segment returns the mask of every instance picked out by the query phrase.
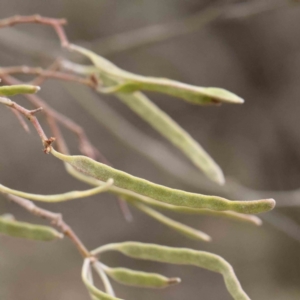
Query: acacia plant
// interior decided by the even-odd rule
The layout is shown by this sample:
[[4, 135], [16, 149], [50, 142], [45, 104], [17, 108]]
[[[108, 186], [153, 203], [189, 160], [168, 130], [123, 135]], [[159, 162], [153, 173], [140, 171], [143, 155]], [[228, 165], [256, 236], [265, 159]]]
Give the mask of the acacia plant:
[[[172, 264], [193, 265], [215, 272], [220, 273], [223, 277], [228, 291], [234, 300], [243, 300], [250, 299], [241, 286], [230, 264], [220, 256], [207, 252], [184, 248], [176, 248], [130, 241], [119, 243], [115, 241], [91, 251], [87, 249], [75, 232], [64, 221], [61, 215], [38, 207], [31, 201], [52, 202], [67, 201], [106, 192], [116, 195], [126, 214], [127, 205], [131, 205], [186, 237], [203, 241], [210, 241], [209, 235], [165, 216], [160, 210], [172, 211], [180, 213], [205, 214], [234, 219], [256, 225], [261, 225], [260, 219], [253, 215], [271, 210], [275, 204], [274, 199], [266, 199], [249, 201], [237, 200], [230, 200], [216, 196], [211, 196], [174, 189], [139, 178], [112, 167], [88, 139], [86, 133], [78, 124], [54, 109], [36, 94], [45, 80], [52, 78], [87, 86], [101, 94], [112, 94], [131, 109], [174, 145], [210, 179], [220, 184], [224, 184], [224, 177], [220, 168], [204, 149], [183, 129], [145, 95], [142, 91], [152, 91], [177, 97], [193, 105], [238, 104], [243, 103], [243, 99], [224, 89], [212, 87], [198, 87], [168, 79], [142, 76], [131, 73], [119, 68], [111, 62], [87, 49], [71, 44], [66, 37], [63, 26], [67, 21], [36, 16], [17, 16], [0, 21], [0, 28], [23, 23], [37, 23], [53, 27], [63, 47], [89, 59], [93, 65], [86, 66], [65, 60], [57, 60], [47, 69], [24, 66], [14, 66], [0, 69], [0, 77], [5, 85], [0, 87], [0, 104], [9, 107], [19, 120], [24, 129], [29, 130], [24, 118], [29, 120], [39, 136], [45, 153], [52, 155], [63, 163], [68, 173], [75, 178], [93, 187], [83, 191], [73, 191], [55, 195], [47, 195], [33, 194], [0, 185], [0, 192], [8, 198], [30, 212], [51, 222], [52, 227], [31, 224], [18, 221], [10, 214], [5, 214], [0, 217], [0, 232], [9, 236], [42, 241], [49, 241], [67, 236], [76, 246], [83, 258], [82, 279], [92, 300], [106, 300], [119, 299], [114, 293], [109, 278], [126, 285], [157, 288], [163, 288], [180, 282], [180, 278], [168, 278], [159, 274], [143, 272], [124, 268], [112, 268], [104, 264], [98, 255], [108, 251], [117, 251], [132, 258]], [[60, 129], [60, 125], [77, 134], [81, 155], [71, 156]], [[18, 94], [24, 95], [37, 109], [29, 110], [9, 99]], [[35, 79], [27, 85], [12, 76], [18, 73], [36, 75]], [[52, 133], [52, 138], [46, 135], [37, 117], [39, 113], [43, 114]], [[105, 287], [105, 291], [98, 290], [93, 281], [92, 267], [100, 277]]]

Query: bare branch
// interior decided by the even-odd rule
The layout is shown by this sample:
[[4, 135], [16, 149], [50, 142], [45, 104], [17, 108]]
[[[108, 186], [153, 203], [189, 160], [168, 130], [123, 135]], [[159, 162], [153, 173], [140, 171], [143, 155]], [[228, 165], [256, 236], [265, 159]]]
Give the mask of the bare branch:
[[21, 114], [25, 116], [33, 125], [40, 137], [42, 141], [44, 147], [44, 151], [47, 155], [50, 152], [52, 143], [54, 142], [55, 138], [52, 137], [48, 138], [47, 137], [38, 120], [35, 116], [36, 113], [40, 112], [43, 108], [39, 108], [34, 110], [28, 110], [7, 98], [4, 98], [0, 97], [0, 103], [5, 105], [17, 111]]
[[0, 74], [7, 75], [18, 74], [39, 75], [38, 79], [34, 80], [31, 84], [38, 85], [42, 84], [44, 79], [55, 79], [74, 82], [85, 85], [92, 88], [96, 88], [97, 85], [94, 80], [87, 78], [83, 78], [79, 76], [74, 75], [63, 72], [56, 71], [50, 70], [46, 70], [42, 68], [37, 68], [25, 66], [12, 66], [14, 67], [0, 68]]
[[59, 19], [49, 18], [43, 17], [39, 15], [25, 16], [21, 16], [17, 15], [12, 17], [5, 19], [0, 20], [0, 29], [4, 27], [10, 27], [18, 24], [25, 23], [34, 23], [46, 25], [53, 27], [60, 40], [62, 48], [63, 47], [68, 47], [69, 43], [69, 42], [64, 31], [63, 26], [68, 22], [64, 19]]
[[269, 0], [265, 1], [259, 0], [242, 3], [227, 5], [212, 5], [205, 9], [184, 18], [166, 23], [149, 26], [132, 30], [127, 32], [119, 33], [97, 40], [92, 43], [92, 48], [103, 55], [109, 55], [138, 48], [149, 45], [174, 39], [197, 31], [214, 22], [221, 21], [228, 21], [238, 19], [243, 19], [251, 16], [285, 7], [289, 5], [289, 1], [283, 0]]

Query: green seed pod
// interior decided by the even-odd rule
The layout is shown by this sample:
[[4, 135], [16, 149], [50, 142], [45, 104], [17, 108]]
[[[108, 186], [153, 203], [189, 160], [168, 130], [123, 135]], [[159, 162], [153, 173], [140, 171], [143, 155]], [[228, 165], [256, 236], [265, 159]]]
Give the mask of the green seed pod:
[[121, 93], [131, 93], [142, 90], [154, 91], [171, 95], [195, 104], [213, 104], [222, 102], [235, 103], [243, 103], [244, 100], [232, 93], [223, 89], [217, 88], [211, 88], [198, 87], [173, 80], [162, 78], [147, 77], [138, 75], [122, 70], [104, 58], [84, 48], [75, 45], [71, 45], [70, 48], [90, 58], [93, 63], [104, 76], [116, 82], [114, 86], [102, 89], [103, 92], [114, 93], [120, 92]]
[[164, 288], [181, 282], [180, 278], [168, 278], [159, 274], [137, 271], [125, 268], [108, 268], [104, 270], [109, 276], [121, 284], [133, 286], [149, 288]]
[[191, 193], [166, 187], [131, 175], [95, 161], [85, 156], [74, 156], [64, 155], [52, 149], [51, 153], [58, 158], [68, 163], [80, 172], [99, 180], [106, 181], [111, 177], [114, 181], [114, 185], [123, 189], [126, 189], [162, 202], [178, 206], [197, 208], [204, 208], [219, 211], [233, 211], [241, 213], [250, 214], [260, 213], [271, 210], [275, 205], [275, 201], [272, 199], [257, 200], [249, 201], [231, 201], [221, 197]]
[[19, 85], [5, 86], [1, 86], [0, 89], [0, 96], [12, 96], [20, 94], [33, 94], [39, 91], [40, 89], [40, 87], [31, 85], [27, 85], [23, 84], [25, 85]]
[[[164, 203], [142, 195], [132, 192], [128, 190], [122, 189], [115, 186], [109, 188], [109, 192], [117, 195], [121, 197], [125, 200], [131, 202], [136, 201], [161, 209], [172, 211], [178, 213], [208, 215], [227, 218], [237, 221], [249, 223], [258, 226], [260, 226], [262, 223], [261, 219], [256, 216], [252, 215], [247, 215], [230, 211], [215, 211], [208, 209], [197, 209], [188, 207], [184, 207], [176, 206]], [[104, 183], [91, 177], [89, 177], [79, 172], [66, 162], [65, 167], [68, 173], [75, 178], [81, 181], [94, 186], [98, 186]]]
[[8, 218], [0, 216], [0, 233], [10, 236], [15, 237], [23, 238], [33, 240], [47, 241], [51, 241], [59, 238], [63, 238], [63, 234], [60, 233], [51, 227], [39, 225], [35, 225], [23, 222], [16, 221]]
[[[131, 202], [141, 202], [156, 208], [174, 212], [184, 214], [207, 215], [211, 216], [228, 218], [237, 221], [249, 223], [258, 226], [262, 225], [262, 220], [254, 215], [247, 215], [240, 213], [229, 211], [215, 211], [208, 209], [200, 209], [185, 207], [176, 206], [164, 203], [138, 194], [132, 195], [127, 194], [126, 195], [124, 191], [123, 194], [119, 193], [120, 197], [121, 195], [124, 200]], [[114, 188], [110, 191], [117, 194], [117, 188]]]
[[173, 264], [186, 265], [191, 265], [199, 267], [222, 274], [228, 291], [235, 300], [251, 300], [243, 290], [236, 276], [232, 267], [229, 263], [219, 256], [208, 252], [200, 251], [184, 248], [175, 248], [157, 245], [134, 242], [125, 242], [123, 243], [109, 244], [92, 251], [94, 255], [111, 250], [119, 251], [125, 255], [133, 258], [154, 261]]

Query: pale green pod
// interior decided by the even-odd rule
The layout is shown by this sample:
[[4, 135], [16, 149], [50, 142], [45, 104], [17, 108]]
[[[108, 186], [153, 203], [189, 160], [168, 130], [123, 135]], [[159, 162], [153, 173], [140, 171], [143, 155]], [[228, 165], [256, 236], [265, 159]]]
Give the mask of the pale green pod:
[[159, 201], [178, 206], [197, 208], [204, 208], [219, 211], [235, 211], [240, 213], [251, 214], [259, 213], [271, 210], [275, 205], [275, 201], [272, 199], [257, 200], [249, 201], [231, 201], [221, 197], [215, 196], [210, 196], [199, 194], [191, 193], [166, 187], [158, 184], [153, 183], [144, 179], [136, 177], [124, 172], [98, 162], [84, 156], [71, 156], [62, 154], [52, 149], [51, 153], [58, 158], [71, 165], [80, 172], [84, 174], [103, 181], [113, 178], [115, 186], [132, 191]]
[[[207, 209], [197, 209], [188, 207], [184, 207], [176, 206], [164, 203], [150, 198], [133, 192], [128, 190], [122, 189], [115, 186], [111, 186], [108, 192], [112, 193], [121, 197], [127, 201], [138, 201], [143, 203], [149, 205], [153, 206], [157, 208], [168, 210], [179, 213], [198, 214], [209, 215], [228, 218], [238, 221], [249, 223], [255, 225], [260, 226], [262, 223], [261, 219], [256, 216], [252, 215], [247, 215], [230, 211], [215, 211]], [[98, 186], [104, 184], [100, 181], [95, 179], [96, 178], [89, 177], [79, 172], [66, 162], [65, 167], [68, 173], [75, 178], [90, 185], [94, 186]]]
[[39, 91], [41, 87], [37, 86], [29, 85], [23, 84], [25, 85], [20, 85], [2, 86], [0, 88], [0, 96], [12, 96], [20, 94], [33, 94]]
[[[206, 215], [220, 217], [228, 218], [237, 221], [244, 222], [252, 224], [258, 226], [262, 225], [262, 220], [254, 215], [247, 215], [231, 211], [215, 211], [208, 209], [199, 209], [187, 207], [176, 206], [165, 203], [140, 195], [134, 194], [136, 195], [129, 195], [129, 193], [122, 192], [124, 193], [119, 192], [118, 194], [125, 200], [130, 202], [134, 202], [138, 201], [156, 208], [170, 211], [178, 213], [189, 214], [193, 214]], [[117, 188], [114, 187], [110, 192], [117, 193]]]
[[[155, 207], [180, 213], [198, 214], [215, 216], [220, 217], [228, 218], [233, 220], [238, 221], [249, 223], [258, 226], [262, 224], [261, 219], [256, 216], [251, 215], [247, 215], [229, 211], [219, 211], [219, 212], [206, 209], [193, 209], [185, 207], [179, 207], [171, 205], [156, 201], [147, 197], [136, 194], [129, 199], [138, 200]], [[97, 103], [95, 98], [86, 97], [90, 94], [80, 93], [81, 89], [77, 89], [71, 88], [70, 90], [76, 99], [80, 100], [83, 107], [87, 108], [85, 105], [87, 100], [90, 106], [88, 106], [88, 110], [92, 115], [96, 117], [98, 112], [102, 112], [102, 106], [98, 108]], [[99, 119], [97, 116], [97, 120], [105, 120], [106, 117], [110, 118], [114, 120], [113, 124], [115, 124], [113, 131], [121, 134], [122, 138], [126, 139], [126, 135], [122, 135], [123, 132], [119, 130], [119, 126], [124, 127], [129, 126], [122, 121], [119, 125], [118, 121], [120, 116], [112, 115], [110, 111], [104, 110], [105, 115], [99, 115]], [[73, 176], [82, 181], [88, 184], [97, 186], [102, 184], [102, 183], [89, 177], [85, 176], [74, 169], [70, 165], [66, 164], [67, 171]], [[119, 188], [115, 187], [111, 187], [109, 191], [123, 197], [130, 197], [129, 192], [123, 189], [121, 193]], [[143, 140], [143, 147], [149, 144], [145, 143], [140, 133], [140, 135], [136, 137]], [[91, 98], [94, 101], [89, 102]], [[134, 131], [129, 133], [134, 134]], [[161, 150], [168, 150], [159, 148]], [[195, 182], [195, 178], [190, 178], [194, 180]], [[151, 152], [146, 152], [151, 154]], [[183, 177], [185, 180], [187, 178]], [[73, 63], [72, 66], [73, 69]]]
[[91, 265], [90, 267], [91, 262], [89, 258], [86, 258], [83, 264], [81, 276], [84, 283], [89, 292], [92, 296], [93, 299], [98, 300], [122, 300], [122, 299], [114, 297], [106, 293], [105, 293], [94, 286], [89, 280], [89, 272], [91, 272]]
[[67, 201], [80, 198], [83, 198], [98, 194], [102, 192], [106, 192], [113, 183], [113, 179], [109, 178], [107, 182], [102, 185], [95, 188], [83, 191], [73, 191], [61, 194], [51, 195], [45, 195], [33, 194], [11, 189], [0, 184], [0, 192], [7, 194], [10, 194], [35, 201], [48, 202], [54, 203], [55, 202], [60, 202]]
[[222, 274], [228, 291], [235, 300], [251, 300], [249, 298], [242, 288], [237, 278], [231, 265], [221, 257], [212, 253], [184, 248], [175, 248], [157, 245], [134, 242], [126, 242], [122, 243], [109, 244], [92, 251], [94, 255], [111, 250], [119, 251], [125, 255], [133, 258], [147, 260], [156, 261], [166, 263], [184, 265], [191, 265], [199, 267]]
[[224, 89], [211, 87], [207, 88], [203, 87], [199, 87], [164, 78], [156, 78], [137, 75], [120, 69], [109, 61], [87, 49], [71, 44], [70, 49], [74, 50], [90, 58], [94, 64], [105, 77], [109, 78], [114, 81], [115, 81], [113, 85], [103, 89], [102, 92], [111, 93], [132, 93], [136, 91], [147, 90], [168, 94], [185, 100], [194, 104], [212, 104], [224, 102], [231, 103], [242, 103], [245, 101], [236, 95]]
[[122, 284], [127, 285], [148, 288], [163, 288], [168, 287], [171, 285], [177, 284], [181, 282], [180, 278], [169, 278], [156, 273], [152, 273], [137, 271], [125, 268], [106, 268], [105, 271], [108, 275], [116, 281]]
[[50, 241], [63, 238], [63, 234], [60, 233], [51, 227], [39, 225], [34, 225], [29, 223], [21, 222], [4, 217], [0, 216], [0, 233], [13, 237], [23, 238], [33, 240], [46, 241]]
[[189, 238], [197, 240], [206, 241], [206, 242], [211, 241], [211, 237], [205, 233], [201, 231], [197, 230], [179, 222], [172, 219], [166, 216], [147, 206], [142, 204], [135, 201], [131, 203], [145, 213], [160, 222], [183, 235]]
[[137, 78], [129, 80], [115, 86], [104, 88], [99, 88], [98, 90], [103, 93], [109, 94], [114, 93], [132, 93], [143, 90], [148, 91], [153, 91], [167, 94], [176, 97], [181, 98], [193, 104], [199, 104], [203, 105], [208, 104], [218, 104], [222, 102], [235, 103], [240, 104], [244, 102], [243, 99], [230, 92], [226, 90], [221, 88], [211, 87], [197, 87], [167, 79], [163, 78], [159, 78], [147, 77], [140, 78], [140, 76], [134, 76], [139, 78]]

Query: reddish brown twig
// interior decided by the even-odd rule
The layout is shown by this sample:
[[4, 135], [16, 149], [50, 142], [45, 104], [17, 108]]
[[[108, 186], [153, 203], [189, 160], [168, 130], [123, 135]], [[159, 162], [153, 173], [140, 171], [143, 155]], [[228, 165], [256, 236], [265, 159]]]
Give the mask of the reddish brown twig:
[[23, 16], [22, 16], [17, 15], [12, 17], [5, 19], [0, 20], [0, 28], [13, 26], [22, 23], [36, 23], [50, 26], [54, 29], [60, 40], [62, 47], [68, 47], [69, 43], [64, 30], [63, 27], [67, 22], [65, 19], [59, 19], [49, 18], [43, 17], [39, 15]]
[[65, 223], [63, 219], [61, 214], [52, 212], [38, 207], [32, 202], [28, 200], [14, 195], [8, 194], [7, 197], [12, 201], [25, 209], [34, 215], [49, 220], [53, 226], [56, 226], [64, 235], [68, 236], [75, 245], [83, 257], [90, 257], [92, 256], [85, 246], [79, 238], [67, 223]]
[[35, 116], [36, 113], [40, 112], [43, 108], [38, 108], [34, 110], [29, 110], [6, 98], [0, 98], [0, 103], [5, 105], [17, 111], [21, 114], [25, 116], [33, 125], [40, 137], [42, 141], [44, 148], [44, 152], [48, 154], [50, 152], [52, 143], [54, 142], [55, 138], [52, 137], [48, 138], [47, 137], [45, 133], [40, 124]]
[[[34, 106], [39, 107], [43, 107], [43, 111], [48, 117], [48, 115], [52, 117], [56, 120], [61, 124], [77, 135], [79, 142], [79, 148], [81, 152], [85, 155], [95, 159], [99, 156], [99, 152], [91, 143], [87, 137], [83, 128], [70, 119], [58, 112], [52, 108], [44, 101], [41, 98], [34, 94], [27, 94], [23, 96], [25, 96]], [[20, 84], [21, 82], [15, 78], [9, 75], [0, 74], [0, 76], [4, 82], [11, 85], [14, 84]]]
[[92, 88], [96, 87], [95, 81], [87, 78], [82, 78], [82, 77], [63, 72], [51, 70], [49, 69], [46, 70], [42, 68], [37, 68], [25, 66], [12, 66], [14, 67], [1, 68], [0, 70], [0, 74], [7, 75], [16, 74], [20, 73], [18, 74], [38, 75], [38, 76], [35, 80], [31, 82], [31, 84], [36, 85], [41, 85], [45, 79], [55, 79], [74, 82], [88, 86]]

